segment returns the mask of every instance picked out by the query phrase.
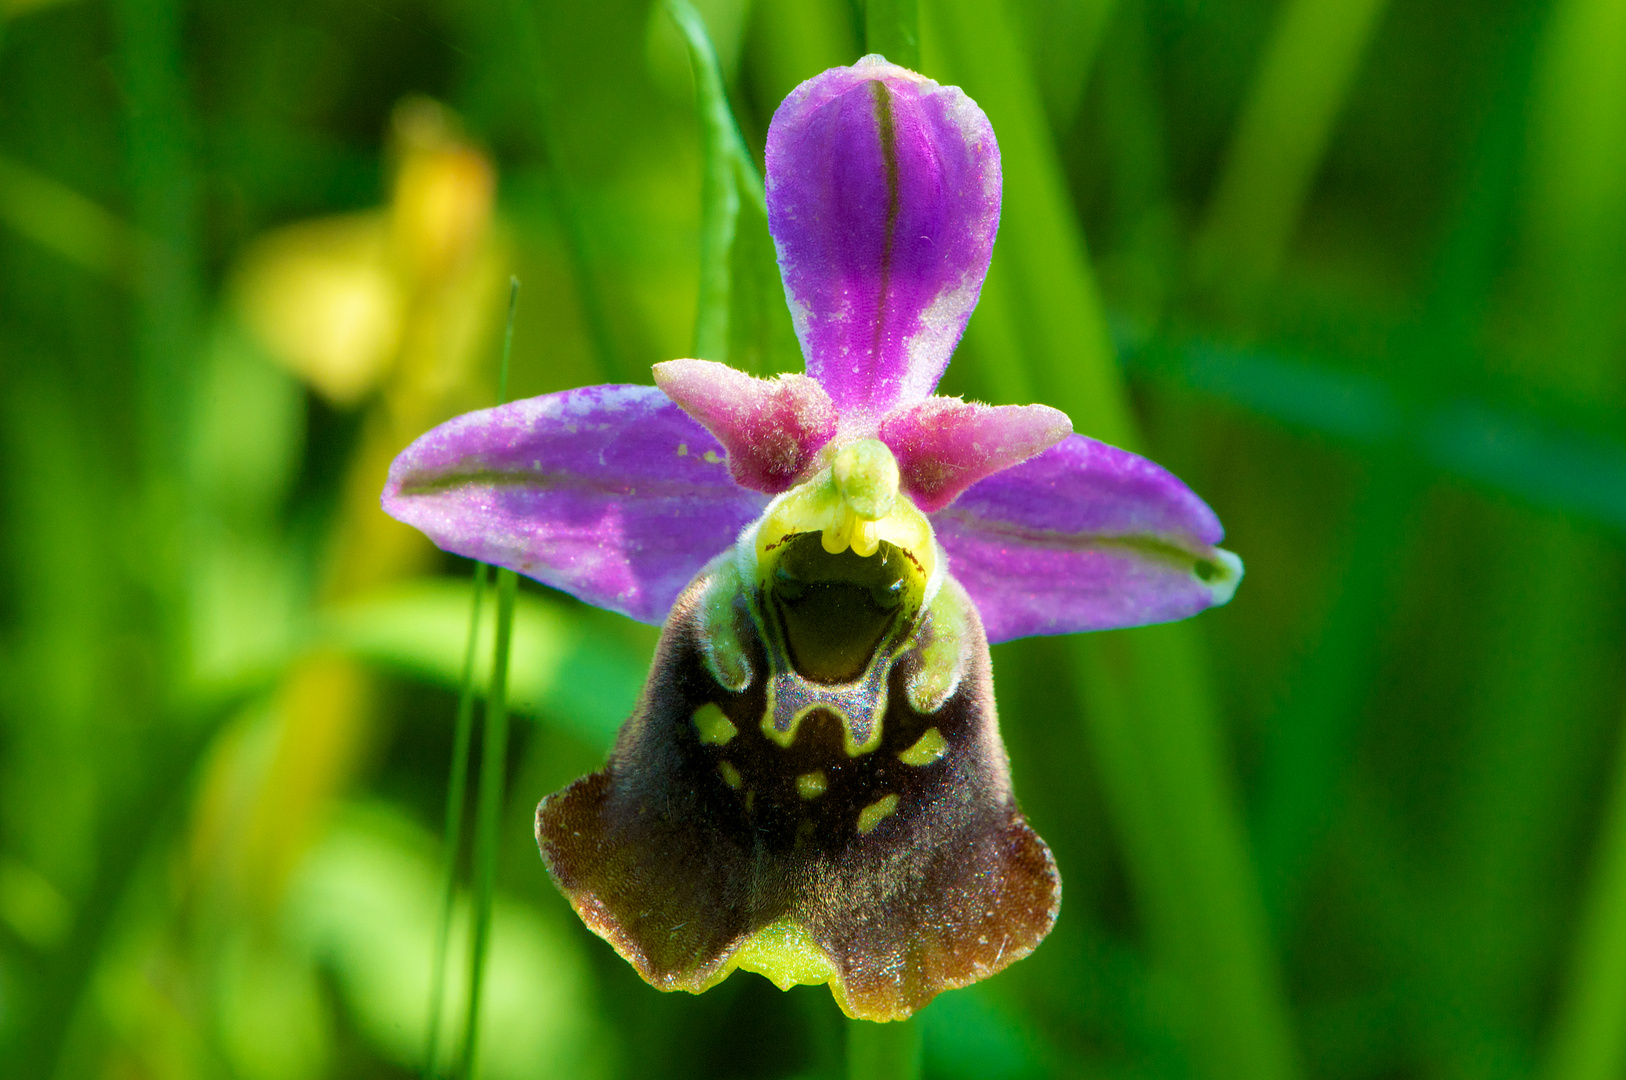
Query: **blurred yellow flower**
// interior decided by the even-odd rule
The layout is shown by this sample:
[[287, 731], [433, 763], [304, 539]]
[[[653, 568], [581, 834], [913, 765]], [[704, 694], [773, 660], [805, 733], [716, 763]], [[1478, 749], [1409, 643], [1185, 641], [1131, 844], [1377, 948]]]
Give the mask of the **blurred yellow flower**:
[[[481, 293], [492, 278], [494, 170], [484, 154], [461, 138], [454, 117], [440, 104], [422, 98], [405, 100], [396, 110], [391, 124], [396, 164], [387, 208], [291, 224], [264, 235], [247, 249], [234, 272], [233, 290], [239, 314], [270, 354], [333, 404], [343, 407], [356, 405], [391, 376], [408, 344], [412, 314], [448, 294]], [[461, 374], [478, 334], [462, 333], [438, 340], [439, 368]], [[430, 379], [446, 390], [447, 378]]]

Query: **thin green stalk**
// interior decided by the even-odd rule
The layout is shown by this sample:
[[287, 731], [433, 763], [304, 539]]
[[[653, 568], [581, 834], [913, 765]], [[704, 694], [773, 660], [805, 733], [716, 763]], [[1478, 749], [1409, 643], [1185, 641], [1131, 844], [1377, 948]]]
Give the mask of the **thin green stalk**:
[[[1551, 353], [1565, 359], [1526, 374], [1543, 382], [1562, 377], [1569, 394], [1610, 399], [1620, 394], [1618, 296], [1622, 278], [1621, 239], [1625, 231], [1623, 150], [1618, 136], [1626, 103], [1626, 10], [1602, 0], [1564, 0], [1554, 6], [1538, 66], [1529, 170], [1534, 179], [1529, 213], [1530, 251], [1526, 273], [1535, 309], [1549, 312]], [[1583, 1080], [1620, 1076], [1626, 1065], [1626, 795], [1626, 744], [1625, 740], [1575, 940], [1567, 983], [1561, 990], [1552, 1043], [1542, 1076], [1551, 1080]], [[1561, 636], [1549, 648], [1577, 650], [1596, 640], [1596, 543], [1584, 549], [1572, 535], [1559, 553], [1571, 567], [1569, 597], [1581, 590], [1589, 626], [1572, 631], [1573, 615], [1565, 610]], [[1549, 744], [1562, 739], [1538, 713], [1540, 702], [1558, 699], [1567, 704], [1575, 692], [1573, 682], [1559, 695], [1532, 697], [1532, 706], [1520, 710]], [[1575, 678], [1573, 667], [1557, 668], [1552, 686]]]
[[728, 104], [718, 61], [701, 16], [687, 0], [665, 0], [664, 6], [686, 40], [696, 87], [696, 102], [701, 129], [703, 154], [700, 243], [700, 283], [694, 339], [695, 356], [725, 363], [729, 358], [732, 269], [730, 255], [734, 245], [741, 201], [739, 159], [749, 159]]
[[452, 760], [448, 782], [443, 849], [443, 900], [433, 959], [427, 1036], [423, 1072], [424, 1080], [431, 1080], [436, 1075], [444, 997], [446, 965], [456, 888], [457, 854], [461, 847], [470, 745], [472, 740], [474, 693], [474, 670], [483, 599], [490, 577], [490, 564], [476, 563], [469, 629], [455, 727]]
[[867, 0], [865, 7], [865, 47], [867, 53], [880, 53], [891, 62], [912, 70], [918, 70], [921, 64], [918, 7], [918, 0]]
[[513, 335], [520, 285], [519, 279], [515, 276], [510, 277], [510, 292], [499, 371], [498, 394], [498, 405], [505, 404], [506, 400], [509, 378]]
[[[1458, 1076], [1488, 1075], [1483, 1034], [1513, 1030], [1540, 1002], [1541, 965], [1532, 943], [1571, 914], [1551, 886], [1570, 838], [1591, 815], [1586, 782], [1618, 653], [1599, 646], [1607, 639], [1612, 597], [1598, 582], [1613, 553], [1595, 531], [1561, 518], [1542, 518], [1494, 533], [1485, 657], [1469, 712], [1471, 740], [1458, 757], [1454, 798], [1440, 935], [1450, 951], [1450, 977], [1425, 999], [1438, 1007], [1440, 1028], [1453, 1040]], [[1577, 400], [1614, 398], [1620, 393], [1618, 295], [1626, 269], [1620, 249], [1626, 226], [1619, 127], [1626, 118], [1626, 10], [1613, 0], [1565, 0], [1549, 7], [1534, 64], [1520, 191], [1528, 198], [1521, 301], [1532, 343], [1510, 365], [1520, 376]], [[1561, 998], [1588, 1009], [1597, 990], [1574, 985]], [[1583, 1039], [1566, 1033], [1559, 1044], [1579, 1068]]]
[[167, 486], [180, 474], [179, 456], [186, 442], [177, 429], [187, 413], [185, 405], [201, 300], [197, 258], [196, 187], [191, 166], [182, 41], [182, 9], [177, 0], [121, 0], [113, 6], [119, 44], [117, 56], [126, 104], [125, 141], [133, 225], [155, 241], [137, 248], [135, 347], [140, 381], [145, 463], [156, 484]]
[[514, 609], [517, 593], [517, 574], [506, 568], [497, 569], [497, 621], [495, 651], [487, 705], [479, 783], [475, 848], [474, 911], [469, 973], [469, 989], [462, 1051], [457, 1075], [465, 1080], [473, 1075], [485, 961], [489, 945], [497, 863], [499, 851], [508, 736], [508, 708], [506, 692]]
[[878, 1023], [862, 1020], [849, 1020], [847, 1027], [847, 1080], [919, 1080], [921, 1073], [922, 1034], [919, 1021], [913, 1019], [888, 1023]]
[[[483, 972], [489, 940], [500, 832], [500, 816], [506, 770], [508, 731], [507, 687], [514, 611], [517, 594], [517, 575], [510, 569], [499, 567], [496, 574], [498, 606], [492, 673], [488, 689], [479, 782], [475, 844], [474, 901], [469, 983], [463, 1043], [456, 1075], [467, 1080], [472, 1074], [478, 1039], [478, 1020], [483, 987]], [[498, 404], [506, 402], [514, 324], [520, 285], [518, 277], [510, 277], [510, 294], [498, 383]], [[474, 625], [478, 626], [478, 605]], [[471, 647], [475, 630], [471, 627]]]
[[695, 328], [694, 355], [764, 375], [800, 368], [801, 359], [784, 297], [771, 237], [768, 232], [763, 180], [730, 108], [722, 73], [703, 19], [688, 0], [666, 0], [665, 7], [685, 40], [694, 74], [703, 161], [701, 202], [699, 288]]
[[[485, 563], [476, 563], [470, 619], [454, 734], [454, 743], [448, 784], [443, 851], [443, 900], [433, 959], [427, 1036], [423, 1070], [425, 1080], [435, 1077], [439, 1049], [450, 929], [455, 900], [457, 856], [462, 844], [463, 817], [473, 723], [474, 675], [483, 601], [492, 567]], [[519, 288], [519, 279], [511, 277], [509, 302], [499, 372], [498, 404], [506, 402], [514, 324]]]
[[141, 559], [161, 661], [173, 673], [183, 665], [186, 610], [183, 582], [189, 579], [193, 504], [184, 450], [189, 444], [191, 399], [202, 302], [198, 247], [196, 181], [191, 152], [191, 110], [187, 92], [182, 5], [176, 0], [119, 0], [110, 6], [116, 35], [115, 59], [125, 111], [122, 127], [132, 227], [152, 240], [135, 249], [132, 342], [136, 376], [135, 400], [142, 478], [141, 507], [145, 546]]

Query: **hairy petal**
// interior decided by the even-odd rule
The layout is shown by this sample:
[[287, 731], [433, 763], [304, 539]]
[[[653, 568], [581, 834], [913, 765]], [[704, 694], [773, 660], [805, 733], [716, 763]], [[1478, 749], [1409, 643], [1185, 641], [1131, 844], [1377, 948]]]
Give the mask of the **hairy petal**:
[[805, 375], [787, 374], [774, 379], [757, 379], [722, 363], [684, 358], [654, 365], [656, 386], [711, 433], [726, 448], [730, 473], [739, 485], [774, 495], [791, 487], [837, 430], [838, 417], [829, 396], [817, 382]]
[[647, 622], [660, 622], [688, 580], [760, 513], [767, 500], [734, 484], [713, 437], [655, 387], [610, 385], [590, 387], [519, 401], [455, 418], [417, 439], [393, 462], [383, 497], [384, 511], [422, 531], [444, 550], [511, 568], [589, 602]]
[[877, 418], [897, 405], [924, 399], [934, 389], [974, 307], [987, 269], [999, 216], [1001, 178], [998, 145], [984, 112], [957, 87], [946, 87], [870, 55], [851, 67], [831, 69], [799, 85], [776, 110], [766, 141], [766, 186], [769, 220], [794, 321], [811, 376], [820, 380], [842, 412]]
[[931, 517], [940, 543], [949, 557], [949, 570], [973, 598], [983, 619], [989, 640], [1134, 626], [1180, 619], [1229, 600], [1243, 572], [1239, 558], [1216, 547], [1224, 532], [1212, 511], [1176, 477], [1145, 458], [1075, 434], [1036, 457], [973, 485], [951, 506]]
[[965, 402], [957, 398], [933, 397], [889, 414], [880, 425], [879, 436], [896, 454], [905, 491], [921, 510], [931, 513], [944, 508], [975, 482], [1029, 459], [1072, 434], [1072, 423], [1065, 413], [1045, 405], [999, 406]]
[[[781, 986], [828, 983], [847, 1015], [877, 1021], [906, 1018], [940, 992], [985, 978], [1034, 950], [1056, 921], [1061, 887], [1053, 857], [1018, 809], [998, 728], [985, 640], [962, 593], [952, 604], [965, 615], [944, 627], [929, 615], [920, 635], [893, 663], [875, 741], [855, 754], [848, 748], [839, 704], [806, 710], [788, 741], [775, 738], [768, 724], [776, 691], [790, 673], [776, 665], [742, 594], [722, 614], [733, 619], [749, 672], [778, 672], [734, 690], [718, 683], [704, 657], [709, 637], [706, 594], [727, 564], [709, 570], [674, 604], [638, 708], [622, 729], [605, 768], [550, 796], [538, 807], [535, 834], [553, 879], [584, 921], [659, 989], [702, 992], [738, 969], [761, 972]], [[957, 672], [935, 695], [910, 692], [916, 676], [947, 665]]]

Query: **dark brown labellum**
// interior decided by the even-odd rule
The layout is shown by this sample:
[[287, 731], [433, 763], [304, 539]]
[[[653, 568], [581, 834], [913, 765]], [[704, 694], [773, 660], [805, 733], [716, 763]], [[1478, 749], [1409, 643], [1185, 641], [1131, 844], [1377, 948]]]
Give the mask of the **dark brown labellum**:
[[[732, 564], [720, 559], [690, 585], [669, 616], [639, 708], [624, 726], [606, 768], [543, 800], [537, 812], [537, 838], [553, 878], [586, 922], [660, 989], [705, 990], [737, 967], [760, 971], [781, 985], [827, 981], [848, 1014], [877, 1021], [907, 1017], [941, 991], [984, 978], [1031, 951], [1052, 927], [1061, 889], [1052, 856], [1017, 808], [997, 724], [985, 638], [968, 600], [951, 578], [918, 615], [899, 603], [902, 551], [886, 547], [868, 559], [804, 549], [781, 561], [768, 596], [739, 586]], [[720, 686], [706, 652], [726, 638], [752, 676], [741, 691]], [[718, 617], [732, 620], [725, 636], [707, 629]]]

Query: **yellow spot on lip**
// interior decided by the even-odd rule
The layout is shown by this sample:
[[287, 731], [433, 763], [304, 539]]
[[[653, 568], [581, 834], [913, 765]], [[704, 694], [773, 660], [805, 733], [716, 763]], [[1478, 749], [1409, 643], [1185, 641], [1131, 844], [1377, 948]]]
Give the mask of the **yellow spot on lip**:
[[865, 807], [858, 816], [857, 827], [860, 836], [872, 831], [886, 818], [894, 813], [899, 803], [899, 797], [896, 793], [887, 795]]
[[825, 793], [828, 787], [826, 776], [822, 770], [816, 770], [811, 772], [800, 775], [796, 779], [796, 786], [799, 796], [805, 800], [815, 799]]
[[947, 749], [946, 741], [937, 727], [931, 727], [911, 746], [898, 754], [898, 759], [904, 764], [918, 767], [931, 764], [943, 757]]
[[725, 761], [719, 763], [718, 770], [723, 780], [729, 787], [737, 790], [741, 787], [742, 779], [738, 770], [730, 763]]
[[699, 734], [700, 742], [709, 745], [725, 745], [738, 734], [738, 729], [726, 716], [718, 705], [710, 703], [703, 706], [693, 714], [693, 721]]

